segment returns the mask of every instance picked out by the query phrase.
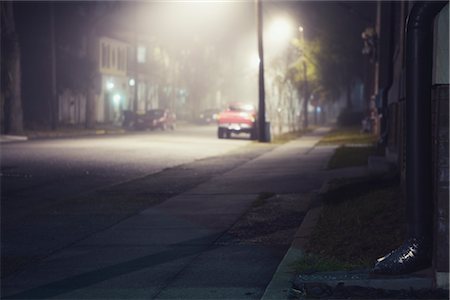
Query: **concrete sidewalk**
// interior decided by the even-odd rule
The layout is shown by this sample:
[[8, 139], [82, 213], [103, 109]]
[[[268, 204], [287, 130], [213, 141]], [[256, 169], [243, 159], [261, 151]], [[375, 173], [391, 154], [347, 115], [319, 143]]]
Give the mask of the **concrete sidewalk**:
[[235, 237], [227, 235], [227, 230], [246, 212], [260, 193], [268, 192], [280, 195], [307, 194], [319, 188], [330, 175], [324, 168], [335, 147], [314, 147], [321, 137], [327, 132], [328, 128], [321, 128], [303, 137], [286, 144], [220, 176], [215, 177], [184, 193], [180, 194], [124, 220], [105, 230], [84, 238], [20, 273], [15, 274], [2, 280], [2, 297], [6, 299], [48, 298], [69, 299], [97, 298], [134, 299], [186, 298], [199, 299], [223, 298], [232, 299], [260, 299], [285, 252], [285, 247], [280, 247], [231, 243]]

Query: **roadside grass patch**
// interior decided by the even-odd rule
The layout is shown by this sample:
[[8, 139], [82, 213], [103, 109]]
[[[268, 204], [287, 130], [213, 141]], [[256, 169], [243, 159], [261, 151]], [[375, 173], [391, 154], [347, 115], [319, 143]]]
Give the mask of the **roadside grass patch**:
[[366, 165], [368, 161], [369, 156], [378, 155], [376, 147], [372, 146], [354, 147], [342, 146], [337, 148], [328, 163], [328, 169], [335, 169], [348, 167], [361, 166]]
[[377, 258], [381, 257], [400, 246], [406, 235], [406, 223], [405, 204], [401, 197], [400, 188], [397, 181], [392, 179], [375, 181], [371, 179], [364, 182], [358, 181], [345, 185], [342, 180], [339, 188], [323, 195], [323, 208], [317, 224], [305, 248], [305, 252], [312, 256], [312, 267], [303, 262], [299, 262], [300, 266], [304, 265], [326, 271], [356, 269], [372, 267]]
[[373, 145], [377, 142], [377, 138], [374, 134], [364, 133], [360, 132], [360, 128], [355, 126], [351, 127], [342, 127], [334, 129], [326, 135], [319, 141], [318, 145], [349, 145], [354, 144], [363, 145], [361, 144], [368, 145]]
[[313, 129], [312, 127], [305, 130], [298, 130], [290, 132], [283, 133], [278, 135], [273, 135], [272, 143], [275, 144], [283, 144], [295, 139], [299, 138], [304, 135], [304, 134], [312, 131]]
[[334, 129], [319, 141], [318, 145], [335, 145], [339, 146], [328, 162], [328, 169], [333, 169], [366, 165], [368, 161], [369, 156], [378, 155], [383, 155], [379, 151], [376, 146], [377, 137], [372, 134], [360, 132], [359, 127], [354, 126], [352, 127], [342, 127]]
[[333, 271], [352, 270], [356, 268], [360, 267], [360, 264], [343, 262], [334, 258], [326, 257], [321, 256], [309, 253], [305, 253], [301, 258], [290, 265], [291, 269], [298, 273], [304, 273], [322, 272]]

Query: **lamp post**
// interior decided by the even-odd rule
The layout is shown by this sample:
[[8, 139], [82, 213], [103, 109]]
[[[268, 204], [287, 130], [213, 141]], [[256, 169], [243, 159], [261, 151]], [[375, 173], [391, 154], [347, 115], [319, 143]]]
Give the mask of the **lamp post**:
[[138, 109], [138, 82], [139, 70], [138, 72], [139, 65], [138, 58], [139, 54], [138, 43], [138, 18], [137, 7], [135, 7], [134, 14], [134, 38], [133, 42], [134, 50], [133, 56], [134, 54], [134, 77], [133, 88], [134, 86], [133, 93], [134, 91], [132, 109], [134, 113], [136, 113]]
[[269, 142], [269, 138], [266, 131], [265, 106], [265, 96], [264, 73], [264, 62], [263, 39], [263, 21], [262, 0], [256, 0], [257, 16], [257, 36], [258, 44], [259, 66], [259, 72], [258, 89], [259, 93], [258, 110], [258, 142]]

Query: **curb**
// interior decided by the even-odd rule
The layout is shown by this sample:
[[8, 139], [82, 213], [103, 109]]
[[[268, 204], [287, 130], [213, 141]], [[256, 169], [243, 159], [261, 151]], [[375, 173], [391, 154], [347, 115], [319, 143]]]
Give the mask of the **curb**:
[[26, 136], [7, 135], [0, 135], [0, 143], [14, 142], [19, 141], [27, 141], [29, 138]]
[[[296, 274], [292, 267], [292, 264], [303, 257], [304, 253], [304, 247], [307, 241], [318, 221], [323, 206], [318, 206], [309, 209], [295, 235], [290, 247], [277, 268], [277, 269], [260, 300], [277, 299], [287, 299], [289, 295], [289, 292], [292, 287], [292, 283], [295, 278]], [[310, 205], [315, 203], [316, 199], [312, 199]]]
[[29, 140], [48, 139], [70, 138], [75, 137], [84, 137], [100, 135], [106, 135], [123, 134], [127, 132], [126, 130], [122, 129], [116, 129], [112, 130], [104, 129], [94, 129], [92, 130], [86, 131], [64, 132], [58, 132], [58, 131], [50, 133], [44, 133], [30, 134], [28, 137]]

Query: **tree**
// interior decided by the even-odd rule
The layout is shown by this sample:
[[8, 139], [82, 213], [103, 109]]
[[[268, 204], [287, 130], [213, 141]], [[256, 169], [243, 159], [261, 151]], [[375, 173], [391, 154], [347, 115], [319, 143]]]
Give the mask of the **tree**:
[[9, 1], [7, 2], [1, 2], [1, 45], [2, 49], [1, 62], [1, 68], [2, 76], [1, 89], [2, 123], [5, 127], [1, 130], [7, 133], [18, 134], [23, 133], [23, 117], [21, 93], [21, 78], [20, 49], [15, 24], [13, 7], [13, 3]]
[[[315, 67], [316, 82], [312, 79], [307, 83], [316, 84], [315, 88], [309, 90], [321, 93], [329, 100], [337, 99], [343, 91], [347, 96], [347, 105], [350, 109], [353, 105], [351, 95], [352, 89], [356, 81], [362, 77], [363, 57], [361, 53], [362, 46], [361, 33], [372, 21], [374, 4], [366, 3], [348, 3], [338, 2], [305, 1], [300, 3], [302, 15], [298, 16], [303, 23], [306, 34], [304, 47], [308, 73], [308, 80], [311, 75], [310, 68]], [[297, 44], [295, 48], [302, 49], [301, 45]], [[302, 73], [297, 70], [298, 77]], [[300, 80], [302, 78], [297, 78], [298, 85]]]
[[361, 59], [362, 57], [359, 46], [359, 40], [355, 39], [354, 36], [346, 40], [342, 39], [340, 40], [331, 34], [319, 35], [313, 40], [306, 40], [303, 42], [299, 40], [294, 40], [293, 45], [299, 50], [298, 59], [291, 70], [294, 80], [300, 89], [304, 83], [303, 73], [304, 67], [302, 60], [306, 62], [308, 83], [309, 89], [312, 93], [320, 93], [328, 99], [333, 100], [338, 98], [343, 90], [346, 92], [347, 102], [347, 108], [352, 109], [352, 101], [351, 96], [352, 88], [357, 78], [361, 77]]
[[303, 38], [299, 39], [294, 39], [292, 43], [297, 55], [296, 59], [288, 71], [292, 81], [296, 87], [299, 95], [303, 95], [303, 107], [302, 111], [303, 119], [303, 126], [305, 130], [308, 126], [308, 103], [310, 96], [320, 84], [318, 74], [318, 65], [317, 58], [320, 51], [320, 45], [315, 41], [307, 41]]

